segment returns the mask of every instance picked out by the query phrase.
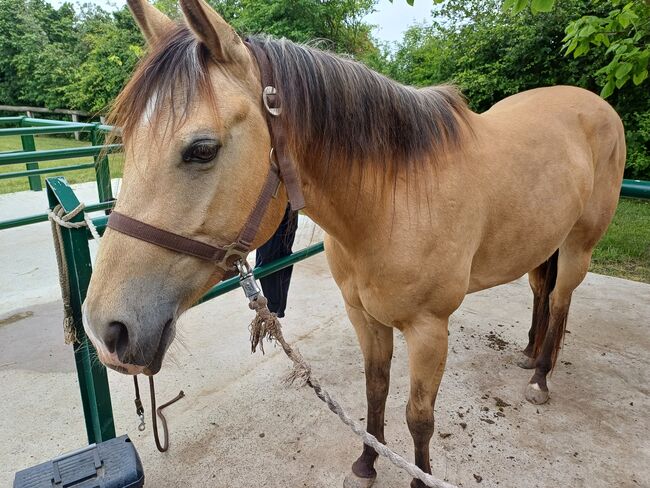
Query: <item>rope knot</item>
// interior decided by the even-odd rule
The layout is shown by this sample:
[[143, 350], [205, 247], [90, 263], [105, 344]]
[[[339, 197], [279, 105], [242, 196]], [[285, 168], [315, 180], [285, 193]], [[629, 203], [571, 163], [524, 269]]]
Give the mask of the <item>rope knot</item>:
[[265, 338], [269, 341], [277, 340], [278, 332], [279, 328], [281, 327], [276, 315], [269, 310], [266, 297], [260, 295], [255, 299], [250, 301], [249, 307], [257, 313], [249, 327], [250, 332], [251, 348], [252, 353], [255, 353], [258, 345], [263, 355], [265, 353], [263, 342]]

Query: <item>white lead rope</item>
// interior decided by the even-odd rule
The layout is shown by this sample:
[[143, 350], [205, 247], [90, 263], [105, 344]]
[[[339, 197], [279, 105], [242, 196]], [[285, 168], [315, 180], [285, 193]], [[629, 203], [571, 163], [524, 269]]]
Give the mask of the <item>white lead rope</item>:
[[73, 218], [85, 209], [85, 205], [81, 202], [77, 207], [70, 212], [66, 214], [61, 205], [57, 205], [54, 209], [48, 212], [48, 219], [65, 228], [74, 229], [78, 229], [87, 226], [91, 234], [96, 241], [99, 242], [100, 236], [91, 218], [87, 214], [83, 214], [84, 222], [71, 222], [72, 217]]

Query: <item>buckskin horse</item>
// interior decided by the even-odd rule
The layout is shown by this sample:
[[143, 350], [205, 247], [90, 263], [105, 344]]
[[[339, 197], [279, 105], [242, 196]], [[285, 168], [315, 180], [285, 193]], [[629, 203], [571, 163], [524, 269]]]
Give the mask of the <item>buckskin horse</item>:
[[[104, 365], [128, 374], [156, 374], [175, 332], [175, 320], [250, 251], [267, 240], [280, 222], [288, 200], [326, 230], [326, 254], [333, 277], [340, 288], [363, 353], [366, 374], [367, 430], [384, 443], [384, 417], [395, 328], [406, 338], [411, 386], [405, 415], [414, 444], [416, 465], [430, 474], [429, 444], [434, 428], [434, 403], [445, 366], [448, 344], [448, 320], [467, 294], [528, 276], [534, 296], [532, 327], [519, 365], [535, 370], [524, 396], [537, 405], [549, 399], [547, 380], [561, 345], [572, 294], [587, 273], [593, 248], [605, 231], [616, 209], [625, 160], [624, 130], [619, 117], [607, 103], [586, 90], [565, 86], [534, 89], [506, 98], [481, 115], [470, 111], [456, 89], [446, 86], [417, 89], [398, 84], [352, 60], [284, 40], [254, 38], [244, 41], [204, 0], [181, 0], [184, 22], [174, 23], [144, 0], [129, 0], [129, 5], [151, 49], [115, 102], [111, 120], [122, 129], [126, 158], [121, 193], [101, 244], [84, 308], [84, 327]], [[343, 484], [368, 487], [375, 479], [375, 451], [366, 446]]]

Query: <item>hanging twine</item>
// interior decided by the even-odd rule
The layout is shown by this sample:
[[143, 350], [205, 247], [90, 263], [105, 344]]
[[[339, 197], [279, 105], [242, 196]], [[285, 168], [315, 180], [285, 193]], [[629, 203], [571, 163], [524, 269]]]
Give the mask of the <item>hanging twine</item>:
[[80, 203], [77, 207], [70, 212], [66, 214], [62, 206], [58, 205], [48, 213], [48, 218], [50, 222], [54, 241], [54, 246], [58, 269], [64, 312], [63, 326], [64, 330], [64, 340], [66, 344], [76, 344], [78, 341], [74, 324], [73, 310], [71, 304], [71, 293], [69, 280], [68, 267], [65, 255], [65, 250], [63, 241], [62, 228], [73, 229], [88, 227], [94, 239], [99, 241], [100, 237], [98, 232], [91, 219], [85, 214], [83, 222], [72, 222], [70, 221], [85, 209], [84, 204]]
[[263, 353], [263, 340], [275, 341], [281, 345], [285, 353], [293, 363], [293, 369], [284, 380], [285, 384], [290, 385], [296, 383], [301, 386], [307, 385], [313, 389], [316, 394], [340, 420], [362, 439], [364, 443], [375, 450], [379, 454], [387, 458], [396, 466], [404, 470], [412, 477], [420, 480], [427, 486], [433, 488], [457, 488], [456, 486], [436, 478], [426, 473], [414, 464], [409, 462], [380, 442], [354, 421], [345, 411], [336, 399], [329, 394], [312, 374], [311, 368], [299, 351], [297, 347], [290, 345], [283, 337], [281, 325], [276, 315], [268, 309], [267, 299], [261, 295], [250, 301], [249, 307], [257, 313], [250, 326], [251, 349], [254, 353], [258, 346]]

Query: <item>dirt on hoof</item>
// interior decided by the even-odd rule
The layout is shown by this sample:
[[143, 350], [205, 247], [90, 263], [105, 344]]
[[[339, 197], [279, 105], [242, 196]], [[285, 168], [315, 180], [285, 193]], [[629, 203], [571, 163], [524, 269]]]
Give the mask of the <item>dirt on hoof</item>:
[[540, 405], [546, 403], [549, 398], [549, 392], [541, 389], [537, 383], [531, 383], [526, 386], [525, 395], [526, 399], [531, 403], [536, 405]]
[[343, 484], [343, 488], [370, 488], [374, 483], [376, 479], [376, 476], [371, 478], [362, 478], [358, 476], [351, 472], [345, 478]]
[[521, 353], [521, 357], [516, 361], [517, 366], [518, 366], [523, 369], [534, 369], [535, 365], [534, 367], [535, 360]]

